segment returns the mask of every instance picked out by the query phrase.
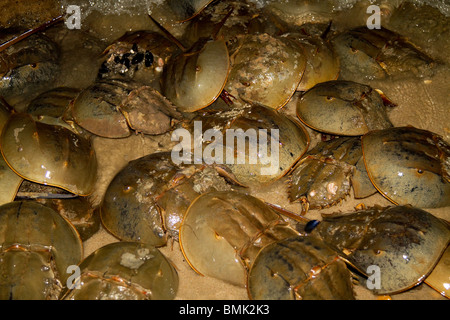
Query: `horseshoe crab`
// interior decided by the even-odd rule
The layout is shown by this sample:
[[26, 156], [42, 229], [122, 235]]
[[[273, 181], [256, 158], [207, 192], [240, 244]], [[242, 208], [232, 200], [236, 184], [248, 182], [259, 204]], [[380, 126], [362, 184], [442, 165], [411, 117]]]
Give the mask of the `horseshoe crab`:
[[306, 56], [300, 46], [288, 37], [274, 36], [264, 33], [262, 34], [250, 34], [239, 39], [240, 41], [238, 48], [231, 59], [231, 70], [225, 88], [228, 93], [247, 102], [260, 104], [275, 109], [280, 109], [288, 102], [296, 90], [302, 78], [306, 65]]
[[8, 166], [17, 174], [27, 180], [43, 184], [59, 187], [75, 194], [82, 195], [89, 195], [93, 190], [97, 174], [97, 159], [89, 141], [60, 126], [50, 125], [34, 121], [30, 115], [22, 113], [13, 113], [4, 126], [0, 141], [1, 152]]
[[384, 79], [390, 76], [400, 76], [410, 74], [417, 77], [430, 77], [433, 73], [433, 66], [436, 64], [433, 59], [429, 57], [418, 49], [409, 41], [400, 35], [385, 28], [377, 29], [369, 29], [364, 26], [347, 31], [337, 35], [330, 40], [333, 45], [336, 52], [340, 56], [342, 76], [348, 79], [347, 74], [353, 74], [362, 75], [363, 79]]
[[160, 134], [169, 130], [172, 124], [171, 119], [180, 116], [173, 105], [163, 96], [156, 90], [148, 86], [144, 86], [137, 82], [125, 80], [113, 79], [107, 80], [98, 80], [92, 85], [81, 92], [72, 103], [71, 106], [73, 117], [77, 124], [88, 131], [99, 136], [109, 138], [123, 138], [131, 135], [131, 129], [146, 134]]
[[179, 226], [186, 210], [190, 203], [200, 194], [208, 191], [219, 190], [227, 190], [231, 188], [217, 173], [215, 169], [199, 164], [181, 164], [177, 165], [172, 161], [171, 152], [160, 152], [148, 155], [132, 161], [115, 176], [107, 188], [100, 210], [102, 223], [110, 232], [122, 240], [129, 241], [138, 241], [158, 246], [165, 245], [169, 236], [177, 239]]
[[[4, 97], [12, 106], [22, 102], [25, 97], [34, 96], [39, 93], [45, 91], [47, 87], [53, 83], [59, 71], [59, 52], [55, 43], [45, 36], [41, 34], [34, 34], [0, 51], [0, 96]], [[19, 34], [17, 31], [9, 29], [3, 30], [0, 36], [0, 43]]]
[[362, 137], [362, 147], [366, 169], [370, 179], [375, 187], [389, 200], [396, 204], [402, 205], [409, 204], [416, 207], [427, 208], [450, 206], [450, 146], [438, 135], [429, 131], [411, 127], [398, 127], [382, 130], [372, 131]]
[[332, 20], [335, 4], [333, 1], [323, 0], [311, 0], [307, 1], [297, 0], [286, 0], [284, 1], [270, 1], [264, 6], [263, 11], [266, 14], [272, 15], [276, 17], [287, 25], [290, 26], [302, 26], [308, 23], [312, 23], [316, 24], [327, 23]]
[[346, 264], [337, 254], [321, 241], [313, 237], [307, 236], [298, 236], [285, 239], [269, 244], [259, 252], [249, 272], [247, 287], [250, 299], [261, 300], [355, 300], [352, 284], [350, 272], [347, 268]]
[[345, 214], [336, 214], [324, 216], [322, 220], [310, 234], [318, 236], [352, 265], [365, 275], [371, 265], [380, 268], [380, 276], [379, 287], [373, 289], [375, 294], [386, 294], [397, 293], [408, 289], [422, 282], [433, 269], [450, 241], [450, 230], [446, 224], [426, 211], [409, 206], [399, 206], [386, 208], [376, 207]]
[[262, 201], [252, 196], [237, 192], [218, 191], [202, 194], [193, 201], [187, 210], [180, 229], [180, 246], [183, 254], [190, 266], [199, 274], [223, 280], [236, 285], [245, 286], [246, 275], [260, 249], [277, 240], [297, 235], [295, 231], [274, 211]]
[[338, 58], [330, 44], [320, 37], [316, 36], [303, 35], [298, 33], [289, 33], [288, 37], [298, 42], [300, 46], [304, 49], [306, 57], [306, 66], [301, 80], [296, 90], [299, 91], [307, 91], [319, 83], [335, 80], [338, 78], [340, 71], [340, 63]]
[[89, 133], [85, 130], [78, 126], [71, 116], [70, 107], [71, 102], [73, 101], [80, 92], [80, 90], [76, 88], [61, 87], [57, 87], [44, 92], [40, 94], [30, 102], [26, 109], [26, 113], [32, 116], [33, 120], [52, 125], [57, 125], [62, 126], [72, 131], [77, 134], [87, 138], [89, 137]]
[[187, 26], [183, 37], [183, 41], [192, 45], [200, 38], [213, 36], [214, 34], [216, 39], [223, 39], [227, 45], [228, 50], [231, 57], [239, 45], [239, 39], [249, 34], [264, 33], [275, 34], [279, 29], [264, 15], [257, 8], [255, 4], [251, 2], [246, 2], [231, 0], [221, 0], [223, 1], [213, 3], [207, 7], [199, 14], [194, 17]]
[[190, 49], [174, 55], [169, 61], [163, 73], [162, 80], [162, 93], [175, 105], [182, 111], [188, 112], [192, 112], [206, 107], [215, 101], [221, 93], [224, 87], [229, 74], [230, 64], [227, 46], [223, 40], [211, 40], [206, 38], [202, 38], [195, 43]]
[[66, 272], [68, 266], [78, 264], [82, 257], [82, 244], [78, 234], [71, 224], [53, 210], [41, 204], [30, 201], [15, 201], [0, 206], [0, 278], [0, 300], [31, 300], [58, 299], [68, 276]]
[[169, 300], [175, 297], [178, 287], [178, 276], [175, 268], [158, 249], [141, 243], [129, 242], [118, 242], [109, 244], [98, 249], [83, 260], [79, 266], [81, 274], [74, 284], [73, 288], [68, 288], [63, 294], [63, 300]]
[[140, 31], [128, 32], [114, 42], [104, 50], [103, 55], [104, 57], [98, 75], [99, 79], [125, 78], [134, 80], [150, 86], [160, 91], [160, 79], [164, 68], [169, 59], [178, 49], [176, 45], [160, 34], [156, 32], [142, 30]]
[[20, 186], [23, 180], [20, 176], [15, 173], [7, 164], [2, 156], [0, 159], [0, 206], [7, 203], [13, 201]]
[[321, 142], [296, 164], [290, 175], [289, 192], [289, 198], [291, 202], [298, 201], [302, 202], [304, 213], [310, 208], [315, 209], [331, 206], [342, 200], [349, 194], [351, 186], [351, 179], [356, 164], [362, 156], [361, 142], [359, 137], [342, 137], [326, 142]]
[[383, 94], [367, 85], [362, 84], [350, 81], [338, 80], [334, 80], [318, 84], [304, 93], [297, 103], [296, 112], [299, 119], [306, 125], [315, 130], [333, 135], [356, 136], [362, 135], [371, 130], [383, 129], [388, 128], [393, 126], [387, 114], [387, 106], [393, 105]]
[[[200, 138], [198, 149], [202, 151], [203, 160], [213, 163], [225, 163], [240, 185], [248, 186], [254, 184], [268, 184], [284, 176], [308, 149], [310, 141], [308, 133], [298, 121], [274, 110], [260, 105], [252, 105], [246, 104], [240, 107], [232, 107], [225, 111], [218, 112], [209, 110], [193, 118], [186, 126], [190, 136], [194, 136], [195, 139]], [[196, 154], [196, 146], [194, 141], [194, 149], [189, 143], [188, 148], [190, 152]]]

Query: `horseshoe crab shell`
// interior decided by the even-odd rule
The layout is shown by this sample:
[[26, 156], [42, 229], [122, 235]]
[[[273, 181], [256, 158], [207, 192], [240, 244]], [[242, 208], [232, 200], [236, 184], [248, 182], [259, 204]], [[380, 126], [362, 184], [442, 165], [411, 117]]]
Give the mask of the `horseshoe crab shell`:
[[239, 39], [240, 42], [239, 47], [231, 59], [231, 69], [225, 89], [230, 94], [247, 102], [259, 104], [275, 109], [280, 109], [287, 103], [295, 92], [302, 78], [306, 65], [306, 56], [300, 46], [294, 41], [286, 37], [277, 37], [265, 33], [254, 35], [250, 34]]
[[409, 41], [400, 35], [385, 28], [377, 29], [369, 29], [365, 26], [349, 30], [338, 35], [330, 40], [340, 58], [342, 75], [353, 74], [363, 75], [365, 79], [384, 79], [390, 76], [397, 76], [411, 73], [416, 77], [432, 76], [434, 61], [429, 57], [418, 49]]
[[350, 193], [351, 179], [356, 164], [362, 156], [360, 137], [342, 137], [326, 142], [321, 142], [296, 164], [290, 176], [289, 195], [290, 202], [298, 201], [302, 202], [306, 208], [316, 209], [331, 206], [342, 200]]
[[97, 162], [95, 153], [89, 141], [63, 127], [50, 125], [34, 121], [30, 115], [21, 113], [16, 113], [11, 115], [4, 127], [0, 140], [1, 151], [6, 162], [13, 171], [26, 180], [58, 187], [79, 195], [88, 195], [92, 193], [96, 181], [97, 171]]
[[178, 239], [178, 230], [186, 210], [192, 201], [200, 194], [208, 191], [223, 190], [230, 188], [223, 178], [218, 176], [214, 168], [193, 164], [184, 164], [176, 165], [172, 160], [170, 152], [157, 152], [132, 161], [115, 176], [107, 188], [101, 207], [101, 219], [104, 226], [113, 234], [122, 240], [149, 243], [155, 246], [165, 245], [169, 236]]
[[171, 56], [178, 50], [177, 46], [159, 33], [145, 30], [128, 32], [114, 42], [104, 50], [103, 62], [99, 70], [98, 79], [126, 78], [134, 80], [150, 86], [160, 91], [160, 80], [164, 67]]
[[194, 118], [187, 126], [187, 130], [195, 137], [195, 125], [199, 123], [206, 136], [207, 131], [213, 132], [214, 140], [210, 137], [203, 140], [203, 160], [221, 163], [225, 163], [238, 182], [243, 185], [248, 186], [252, 184], [268, 184], [284, 176], [309, 148], [310, 136], [300, 122], [271, 108], [260, 105], [247, 105], [243, 107], [232, 108], [224, 112], [210, 113], [206, 112]]
[[450, 298], [450, 289], [448, 285], [449, 281], [450, 251], [450, 246], [447, 246], [447, 248], [441, 257], [439, 261], [431, 273], [424, 281], [427, 284], [445, 297]]
[[193, 45], [191, 49], [173, 56], [167, 64], [166, 68], [163, 72], [162, 81], [162, 92], [172, 103], [178, 107], [180, 111], [191, 112], [207, 107], [217, 99], [223, 90], [229, 74], [230, 64], [227, 46], [223, 40], [213, 40], [201, 39]]
[[[284, 176], [308, 149], [310, 141], [309, 135], [303, 126], [297, 121], [270, 108], [259, 106], [253, 106], [235, 119], [227, 129], [241, 130], [247, 132], [259, 130], [258, 135], [257, 146], [249, 146], [248, 151], [245, 147], [246, 156], [245, 164], [239, 164], [239, 159], [242, 155], [242, 151], [237, 147], [233, 164], [227, 164], [230, 169], [238, 181], [246, 185], [257, 183], [270, 183]], [[267, 155], [271, 161], [269, 164], [263, 163], [263, 159], [259, 158], [256, 164], [252, 164], [250, 150], [253, 147], [258, 149], [258, 157], [261, 157], [260, 150], [267, 150]], [[261, 138], [261, 133], [260, 129], [266, 129], [268, 137], [266, 146]], [[272, 143], [278, 144], [279, 149], [278, 154], [272, 152], [276, 150]], [[278, 130], [278, 141], [276, 141], [273, 129]]]
[[351, 279], [351, 275], [344, 261], [338, 257], [337, 253], [321, 241], [313, 237], [307, 236], [299, 236], [275, 242], [266, 246], [260, 251], [251, 268], [248, 278], [248, 291], [250, 299], [261, 300], [355, 300]]
[[66, 272], [68, 266], [78, 264], [82, 257], [82, 243], [74, 227], [55, 211], [41, 204], [31, 201], [16, 201], [0, 206], [0, 275], [2, 280], [0, 284], [0, 300], [13, 299], [24, 300], [35, 299], [41, 300], [48, 299], [58, 299], [68, 276]]
[[82, 261], [79, 266], [81, 272], [79, 280], [79, 286], [66, 291], [63, 296], [64, 300], [169, 300], [175, 297], [178, 287], [178, 276], [175, 268], [157, 248], [140, 243], [130, 242], [118, 242], [109, 244], [98, 249]]
[[222, 280], [240, 286], [245, 286], [246, 274], [260, 249], [274, 241], [296, 235], [298, 234], [276, 213], [264, 202], [252, 196], [230, 191], [226, 192], [211, 192], [201, 195], [192, 202], [186, 213], [180, 228], [180, 245], [184, 256], [190, 265], [197, 273]]
[[373, 266], [380, 268], [380, 287], [373, 289], [375, 294], [386, 294], [397, 293], [408, 289], [422, 282], [433, 269], [450, 241], [450, 230], [446, 224], [431, 214], [421, 209], [408, 206], [399, 206], [384, 208], [376, 207], [345, 214], [336, 214], [324, 216], [322, 220], [310, 235], [319, 235], [321, 239], [364, 274], [368, 273], [368, 267]]
[[402, 205], [409, 204], [413, 206], [424, 208], [442, 207], [450, 205], [450, 146], [439, 136], [429, 131], [410, 127], [398, 127], [370, 132], [362, 137], [362, 145], [364, 160], [368, 175], [373, 184], [380, 192], [385, 197], [396, 204]]
[[98, 136], [110, 138], [117, 138], [128, 137], [131, 133], [125, 118], [118, 108], [122, 102], [128, 95], [133, 90], [137, 88], [137, 84], [133, 82], [115, 79], [108, 80], [99, 80], [87, 88], [81, 91], [79, 95], [74, 100], [71, 105], [72, 113], [73, 117], [77, 124], [86, 130]]
[[388, 128], [393, 126], [388, 117], [385, 103], [379, 92], [366, 85], [350, 81], [338, 80], [333, 80], [317, 84], [307, 92], [298, 100], [296, 111], [298, 118], [306, 125], [318, 131], [334, 135], [355, 136], [362, 135], [371, 130], [383, 129]]

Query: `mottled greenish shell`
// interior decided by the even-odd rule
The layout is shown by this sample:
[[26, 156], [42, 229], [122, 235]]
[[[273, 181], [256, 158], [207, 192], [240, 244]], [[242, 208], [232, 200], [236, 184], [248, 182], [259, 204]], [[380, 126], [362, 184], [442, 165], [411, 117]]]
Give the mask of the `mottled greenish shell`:
[[34, 121], [30, 115], [22, 113], [12, 114], [4, 127], [1, 137], [1, 151], [6, 162], [11, 169], [23, 178], [38, 183], [59, 187], [79, 195], [88, 195], [92, 193], [95, 185], [97, 174], [97, 162], [95, 152], [88, 140], [63, 127], [38, 122]]
[[443, 207], [450, 205], [450, 170], [449, 166], [450, 160], [450, 146], [439, 136], [429, 131], [410, 127], [398, 127], [389, 129], [369, 132], [362, 139], [362, 147], [366, 169], [370, 179], [375, 187], [388, 199], [396, 204], [402, 205], [409, 204], [413, 206], [424, 208]]
[[98, 249], [83, 260], [79, 267], [81, 272], [78, 284], [74, 282], [75, 286], [64, 293], [64, 300], [170, 300], [175, 298], [178, 288], [178, 275], [176, 269], [166, 257], [156, 247], [134, 242], [116, 242], [102, 247]]
[[384, 79], [390, 76], [398, 76], [411, 74], [418, 77], [431, 76], [433, 73], [434, 60], [416, 48], [413, 44], [396, 33], [384, 28], [371, 30], [364, 26], [349, 30], [335, 36], [331, 41], [336, 52], [340, 56], [342, 76], [354, 74], [361, 75], [360, 80], [367, 79]]
[[315, 228], [311, 234], [319, 234], [323, 241], [364, 274], [372, 275], [375, 268], [379, 268], [377, 287], [372, 288], [375, 294], [386, 294], [397, 293], [408, 289], [420, 283], [431, 272], [450, 241], [450, 230], [446, 224], [426, 211], [409, 206], [398, 206], [386, 208], [377, 207], [352, 213], [324, 216], [322, 222]]
[[191, 267], [200, 274], [219, 279], [240, 286], [244, 286], [247, 272], [260, 249], [278, 239], [283, 239], [298, 234], [287, 223], [264, 202], [252, 196], [230, 191], [231, 192], [212, 192], [201, 195], [189, 206], [180, 229], [180, 245], [184, 256]]
[[268, 245], [261, 250], [251, 268], [248, 279], [248, 291], [250, 299], [259, 300], [355, 300], [351, 279], [351, 275], [344, 261], [339, 258], [336, 253], [320, 240], [309, 236], [300, 236], [282, 240]]
[[119, 172], [110, 183], [106, 191], [101, 207], [101, 219], [104, 226], [113, 234], [122, 240], [129, 241], [138, 241], [158, 246], [165, 245], [169, 236], [178, 239], [178, 230], [186, 210], [192, 201], [200, 194], [208, 191], [225, 190], [229, 188], [224, 179], [218, 175], [214, 168], [209, 167], [205, 168], [201, 165], [193, 164], [182, 164], [178, 165], [174, 163], [170, 152], [161, 152], [148, 155], [132, 161]]
[[306, 57], [301, 47], [291, 39], [284, 37], [277, 37], [265, 33], [254, 35], [248, 35], [240, 39], [241, 43], [238, 49], [232, 58], [231, 63], [231, 69], [225, 89], [230, 94], [247, 102], [261, 104], [274, 109], [280, 109], [290, 100], [301, 80], [306, 66]]
[[296, 111], [298, 118], [306, 125], [315, 130], [333, 135], [356, 136], [362, 135], [371, 130], [383, 129], [393, 127], [388, 117], [385, 104], [380, 94], [369, 86], [351, 81], [337, 80], [333, 80], [317, 84], [305, 93], [297, 102]]
[[189, 51], [180, 53], [173, 56], [169, 61], [163, 73], [162, 80], [162, 93], [176, 106], [182, 111], [191, 112], [205, 108], [216, 100], [223, 90], [229, 74], [230, 64], [227, 46], [223, 40], [213, 40], [199, 39]]
[[10, 299], [29, 300], [58, 299], [62, 288], [66, 284], [66, 280], [69, 275], [66, 271], [69, 265], [77, 265], [82, 259], [82, 245], [81, 240], [75, 228], [55, 211], [41, 204], [30, 201], [23, 202], [17, 201], [0, 206], [0, 279], [0, 300]]

